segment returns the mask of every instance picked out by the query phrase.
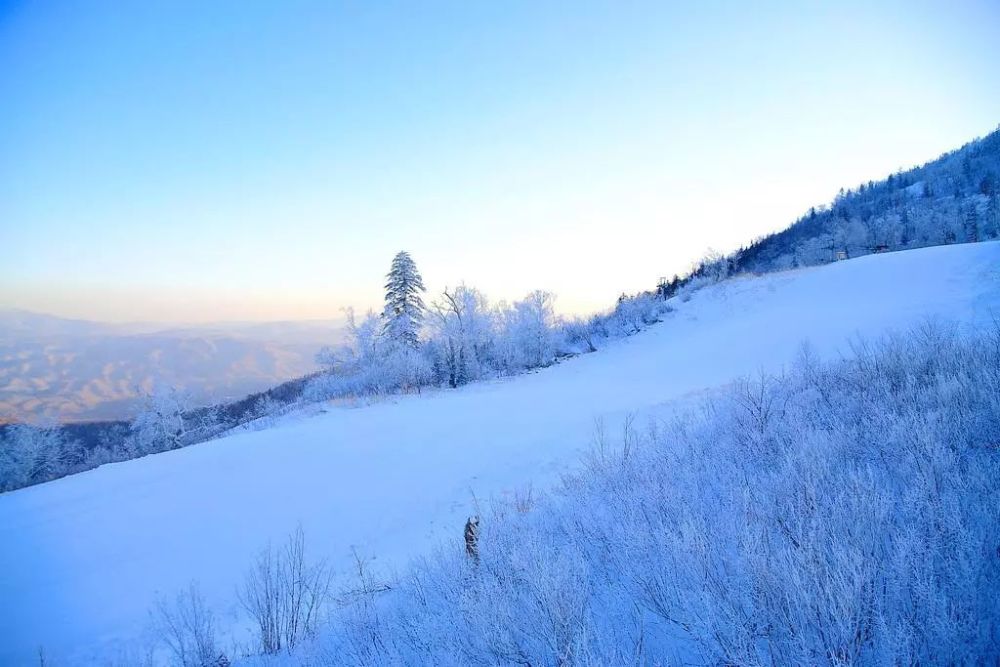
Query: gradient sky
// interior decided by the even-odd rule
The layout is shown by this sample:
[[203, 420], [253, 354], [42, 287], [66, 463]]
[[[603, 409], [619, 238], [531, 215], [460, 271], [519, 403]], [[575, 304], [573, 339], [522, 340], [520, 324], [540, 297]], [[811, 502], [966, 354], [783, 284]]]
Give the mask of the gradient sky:
[[409, 249], [432, 291], [465, 280], [495, 298], [515, 298], [534, 287], [553, 290], [564, 312], [603, 309], [620, 293], [649, 288], [659, 276], [683, 271], [710, 246], [724, 251], [780, 227], [847, 186], [925, 161], [994, 129], [1000, 121], [1000, 2], [972, 2], [687, 3], [647, 2], [234, 2], [0, 2], [0, 305], [93, 319], [203, 321], [337, 317], [341, 306], [379, 306], [383, 276], [395, 251]]

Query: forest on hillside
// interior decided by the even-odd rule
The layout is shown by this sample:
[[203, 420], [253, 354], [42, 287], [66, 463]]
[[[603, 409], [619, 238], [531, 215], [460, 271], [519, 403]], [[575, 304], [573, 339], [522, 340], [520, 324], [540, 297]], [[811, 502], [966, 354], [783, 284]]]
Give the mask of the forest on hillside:
[[763, 273], [819, 264], [873, 253], [955, 243], [974, 242], [995, 239], [1000, 235], [1000, 133], [999, 129], [921, 166], [889, 175], [884, 181], [863, 183], [841, 192], [829, 205], [814, 207], [786, 229], [757, 240], [725, 258], [711, 258], [695, 271], [695, 276], [720, 271], [731, 273]]

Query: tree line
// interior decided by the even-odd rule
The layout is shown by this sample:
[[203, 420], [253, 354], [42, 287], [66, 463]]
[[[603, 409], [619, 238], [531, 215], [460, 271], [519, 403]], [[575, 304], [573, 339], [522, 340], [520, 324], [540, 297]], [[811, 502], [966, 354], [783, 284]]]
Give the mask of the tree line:
[[670, 309], [661, 294], [649, 293], [621, 300], [610, 312], [583, 319], [558, 317], [554, 309], [555, 295], [544, 291], [533, 291], [518, 301], [491, 303], [479, 289], [462, 284], [452, 289], [446, 288], [427, 306], [424, 302], [425, 287], [415, 263], [405, 250], [394, 258], [387, 277], [384, 308], [378, 313], [371, 311], [359, 318], [353, 311], [348, 311], [348, 337], [341, 347], [323, 349], [318, 358], [327, 371], [311, 381], [304, 392], [309, 400], [417, 391], [425, 387], [456, 387], [484, 378], [502, 377], [549, 365], [562, 357], [594, 351], [602, 341], [632, 334], [659, 320]]
[[230, 403], [196, 408], [185, 391], [158, 383], [143, 394], [134, 420], [95, 426], [86, 438], [70, 426], [14, 424], [0, 428], [0, 493], [44, 482], [114, 462], [128, 460], [209, 440], [239, 428], [267, 428], [276, 418], [303, 405], [329, 399], [418, 391], [431, 387], [456, 387], [484, 378], [510, 375], [549, 365], [562, 357], [595, 350], [604, 341], [638, 332], [671, 310], [662, 297], [651, 293], [620, 300], [610, 311], [584, 319], [566, 319], [555, 315], [553, 294], [538, 290], [515, 302], [491, 304], [481, 291], [463, 284], [444, 291], [427, 306], [424, 302], [425, 286], [413, 259], [405, 250], [395, 255], [386, 278], [384, 308], [359, 318], [349, 310], [346, 343], [322, 350], [317, 358], [325, 370]]

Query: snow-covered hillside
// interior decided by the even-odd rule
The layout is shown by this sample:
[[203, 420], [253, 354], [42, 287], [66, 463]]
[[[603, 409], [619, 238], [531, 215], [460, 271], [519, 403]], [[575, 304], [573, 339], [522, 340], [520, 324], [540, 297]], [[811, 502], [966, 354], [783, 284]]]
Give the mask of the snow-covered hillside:
[[598, 420], [615, 430], [626, 414], [655, 414], [682, 398], [760, 369], [775, 370], [792, 360], [803, 341], [825, 356], [848, 351], [849, 338], [908, 327], [930, 316], [966, 326], [989, 322], [1000, 315], [1000, 242], [930, 248], [868, 257], [816, 268], [728, 281], [696, 293], [658, 326], [601, 350], [532, 374], [356, 408], [333, 407], [321, 415], [290, 420], [277, 427], [118, 464], [0, 496], [0, 664], [29, 664], [43, 645], [48, 655], [74, 663], [140, 636], [158, 593], [171, 594], [195, 580], [224, 623], [236, 618], [235, 589], [256, 553], [270, 540], [281, 540], [301, 522], [313, 554], [327, 554], [338, 569], [346, 570], [354, 546], [384, 567], [401, 567], [441, 539], [458, 537], [475, 502], [533, 485], [542, 488], [566, 467], [575, 465]]

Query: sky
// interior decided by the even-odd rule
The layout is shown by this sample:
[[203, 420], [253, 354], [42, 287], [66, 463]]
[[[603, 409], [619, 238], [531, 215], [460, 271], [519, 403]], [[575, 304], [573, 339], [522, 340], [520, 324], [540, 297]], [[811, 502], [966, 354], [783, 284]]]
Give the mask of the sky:
[[409, 250], [423, 274], [430, 296], [464, 281], [495, 299], [516, 299], [532, 289], [551, 290], [562, 313], [592, 312], [610, 306], [618, 294], [651, 288], [659, 277], [683, 272], [710, 248], [724, 252], [789, 224], [811, 206], [829, 202], [838, 190], [929, 160], [995, 128], [1000, 122], [1000, 2], [960, 2], [436, 2], [269, 2], [246, 0], [202, 2], [0, 2], [0, 305], [71, 317], [115, 321], [202, 322], [336, 318], [343, 307], [380, 308], [385, 271], [397, 250]]

